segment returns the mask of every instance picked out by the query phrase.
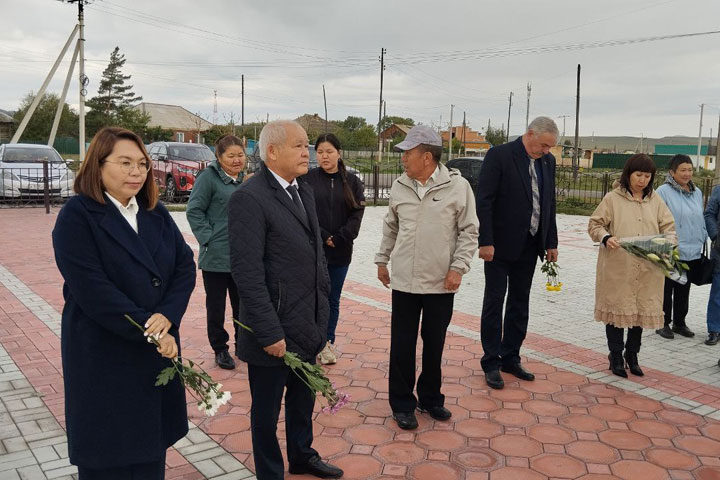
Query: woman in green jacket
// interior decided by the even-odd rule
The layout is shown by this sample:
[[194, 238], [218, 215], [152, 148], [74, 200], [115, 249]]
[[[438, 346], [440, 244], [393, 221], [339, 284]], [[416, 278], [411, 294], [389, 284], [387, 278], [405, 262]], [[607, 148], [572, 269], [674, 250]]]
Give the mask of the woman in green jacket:
[[[239, 318], [239, 299], [237, 289], [230, 272], [227, 205], [231, 195], [242, 184], [247, 156], [240, 138], [227, 134], [217, 139], [215, 152], [217, 160], [209, 164], [196, 179], [187, 207], [186, 216], [200, 247], [198, 266], [202, 271], [203, 281], [206, 294], [207, 328], [208, 338], [215, 355], [216, 364], [224, 369], [234, 369], [235, 363], [228, 351], [229, 336], [224, 326], [225, 318], [226, 295], [229, 295], [234, 320]], [[237, 327], [234, 323], [235, 337], [237, 339]]]

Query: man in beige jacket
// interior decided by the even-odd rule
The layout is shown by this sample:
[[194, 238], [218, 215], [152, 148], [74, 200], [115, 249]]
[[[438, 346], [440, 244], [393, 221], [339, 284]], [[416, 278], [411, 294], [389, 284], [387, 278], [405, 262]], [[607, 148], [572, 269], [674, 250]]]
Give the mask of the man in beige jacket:
[[[403, 152], [402, 161], [405, 173], [392, 184], [388, 211], [384, 221], [383, 236], [375, 261], [378, 267], [378, 278], [386, 288], [392, 288], [391, 342], [389, 381], [389, 402], [399, 427], [405, 429], [417, 429], [416, 408], [437, 420], [448, 420], [452, 413], [444, 407], [444, 397], [441, 393], [441, 362], [447, 328], [452, 316], [454, 295], [461, 283], [463, 274], [467, 273], [478, 242], [478, 222], [472, 188], [457, 170], [449, 170], [441, 163], [442, 143], [440, 136], [428, 126], [418, 125], [411, 129], [404, 140], [394, 148]], [[421, 337], [423, 341], [422, 370], [417, 382], [417, 400], [414, 394], [417, 336], [422, 313]], [[387, 267], [389, 261], [392, 268], [392, 283]]]

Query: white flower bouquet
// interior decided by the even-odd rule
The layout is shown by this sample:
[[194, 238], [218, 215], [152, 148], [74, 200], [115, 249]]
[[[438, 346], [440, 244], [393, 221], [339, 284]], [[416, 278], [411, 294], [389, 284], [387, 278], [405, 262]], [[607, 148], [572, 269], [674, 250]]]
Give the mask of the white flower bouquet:
[[[320, 393], [329, 404], [321, 409], [325, 413], [333, 414], [350, 401], [350, 395], [337, 390], [334, 385], [327, 377], [321, 366], [316, 364], [311, 364], [302, 360], [296, 353], [286, 351], [283, 358], [284, 362], [313, 393]], [[233, 319], [236, 324], [250, 333], [254, 333], [252, 329], [237, 320]]]
[[689, 266], [680, 260], [676, 244], [676, 237], [673, 235], [659, 234], [659, 235], [620, 238], [618, 241], [621, 247], [630, 254], [639, 257], [651, 263], [662, 271], [665, 276], [681, 284], [687, 284], [687, 273]]
[[[224, 405], [231, 399], [231, 393], [221, 391], [222, 384], [215, 382], [208, 373], [193, 361], [177, 357], [171, 360], [171, 366], [165, 368], [158, 374], [155, 386], [165, 386], [177, 375], [182, 383], [198, 401], [198, 410], [207, 416], [214, 416], [220, 406]], [[144, 333], [145, 329], [128, 315], [124, 315], [126, 319]], [[149, 343], [159, 346], [158, 339], [152, 335], [146, 336]]]

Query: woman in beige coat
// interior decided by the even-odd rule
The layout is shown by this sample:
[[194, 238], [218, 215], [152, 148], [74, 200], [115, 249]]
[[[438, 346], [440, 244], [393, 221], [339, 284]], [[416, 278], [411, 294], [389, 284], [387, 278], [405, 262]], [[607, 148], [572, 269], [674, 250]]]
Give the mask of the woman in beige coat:
[[[628, 159], [620, 179], [613, 190], [606, 195], [591, 216], [588, 228], [593, 241], [602, 243], [598, 257], [596, 279], [595, 319], [606, 324], [606, 333], [609, 350], [610, 368], [615, 375], [627, 378], [626, 365], [634, 375], [643, 376], [637, 357], [640, 349], [643, 328], [660, 328], [663, 324], [663, 273], [649, 262], [629, 254], [620, 247], [619, 238], [674, 233], [674, 222], [672, 214], [661, 198], [652, 190], [656, 168], [651, 158], [644, 154], [635, 154]], [[624, 345], [624, 328], [628, 329], [627, 341]]]

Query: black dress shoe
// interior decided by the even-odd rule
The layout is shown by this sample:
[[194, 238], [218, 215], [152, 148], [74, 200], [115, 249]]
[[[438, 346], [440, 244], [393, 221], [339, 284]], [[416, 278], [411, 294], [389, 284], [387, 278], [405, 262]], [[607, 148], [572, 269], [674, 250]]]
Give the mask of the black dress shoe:
[[412, 430], [418, 428], [418, 422], [414, 412], [393, 412], [393, 418], [397, 423], [400, 428], [406, 430]]
[[708, 336], [704, 343], [709, 346], [716, 345], [720, 340], [720, 333], [716, 332], [709, 332]]
[[434, 406], [426, 407], [418, 403], [418, 410], [424, 413], [428, 413], [433, 419], [441, 421], [445, 421], [451, 418], [452, 414], [450, 410], [449, 410], [443, 406]]
[[672, 333], [673, 332], [688, 338], [691, 338], [695, 336], [695, 333], [689, 329], [686, 325], [678, 326], [673, 325], [672, 329]]
[[534, 374], [530, 373], [521, 366], [521, 364], [517, 363], [518, 364], [508, 365], [507, 366], [503, 365], [500, 370], [506, 373], [509, 373], [523, 380], [529, 381], [533, 381], [535, 378]]
[[235, 368], [235, 363], [227, 350], [225, 350], [215, 354], [215, 360], [217, 364], [220, 368], [230, 370]]
[[486, 382], [488, 386], [494, 389], [504, 389], [504, 381], [498, 370], [493, 370], [485, 372]]
[[665, 327], [656, 330], [656, 333], [660, 335], [662, 337], [668, 339], [672, 339], [674, 338], [674, 334], [673, 332], [668, 325], [663, 326]]
[[321, 478], [341, 478], [344, 474], [343, 470], [329, 463], [322, 461], [320, 457], [316, 455], [310, 458], [305, 464], [297, 465], [289, 465], [289, 473], [294, 474], [309, 474]]

